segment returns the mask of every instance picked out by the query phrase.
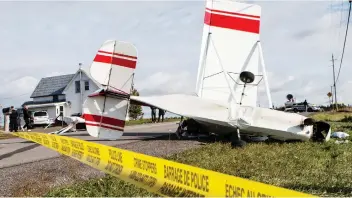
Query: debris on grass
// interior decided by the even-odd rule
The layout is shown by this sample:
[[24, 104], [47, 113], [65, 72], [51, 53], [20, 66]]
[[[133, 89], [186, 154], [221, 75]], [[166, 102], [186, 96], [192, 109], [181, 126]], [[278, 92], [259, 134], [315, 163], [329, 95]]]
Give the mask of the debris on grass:
[[344, 139], [345, 138], [350, 136], [350, 135], [344, 132], [335, 132], [331, 134], [331, 137], [336, 138]]
[[348, 143], [350, 141], [348, 140], [336, 140], [335, 143], [338, 144]]

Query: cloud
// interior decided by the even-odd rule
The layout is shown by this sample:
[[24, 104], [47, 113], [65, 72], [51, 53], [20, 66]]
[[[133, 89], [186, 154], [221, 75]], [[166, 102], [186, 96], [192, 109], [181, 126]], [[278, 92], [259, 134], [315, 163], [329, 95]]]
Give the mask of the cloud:
[[319, 31], [315, 29], [307, 29], [309, 30], [304, 30], [300, 32], [295, 33], [293, 36], [293, 38], [298, 39], [306, 39], [308, 37], [312, 36]]
[[141, 94], [146, 95], [156, 95], [165, 94], [186, 93], [190, 93], [194, 92], [195, 84], [194, 86], [194, 81], [191, 77], [189, 73], [185, 71], [180, 71], [182, 72], [177, 73], [157, 72], [136, 83], [136, 85], [140, 91]]
[[16, 80], [9, 82], [4, 86], [0, 89], [0, 104], [3, 106], [9, 106], [11, 105], [18, 106], [22, 104], [16, 103], [16, 101], [21, 101], [29, 97], [39, 81], [35, 78], [31, 76], [25, 76], [20, 78]]
[[59, 72], [54, 71], [56, 72], [51, 72], [47, 73], [44, 77], [43, 75], [43, 78], [55, 76], [64, 75], [67, 73]]

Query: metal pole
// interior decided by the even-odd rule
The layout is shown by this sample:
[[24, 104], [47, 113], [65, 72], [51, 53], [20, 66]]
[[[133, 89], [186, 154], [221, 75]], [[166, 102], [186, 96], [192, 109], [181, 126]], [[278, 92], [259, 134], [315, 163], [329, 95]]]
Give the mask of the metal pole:
[[9, 119], [10, 119], [8, 114], [5, 114], [4, 119], [5, 120], [4, 129], [5, 132], [9, 132]]
[[228, 119], [231, 120], [232, 120], [232, 114], [234, 113], [233, 110], [236, 106], [234, 105], [237, 103], [236, 100], [234, 90], [231, 86], [230, 81], [228, 75], [228, 73], [221, 61], [220, 58], [219, 54], [218, 54], [213, 40], [210, 36], [212, 35], [209, 35], [210, 42], [212, 42], [215, 53], [216, 53], [218, 62], [220, 65], [226, 81], [229, 89], [230, 89], [230, 93], [232, 97], [230, 97], [228, 103], [229, 101], [229, 115]]
[[[228, 86], [228, 87], [230, 90], [232, 97], [231, 99], [235, 102], [236, 103], [235, 95], [234, 91], [231, 87], [230, 81], [228, 75], [228, 73], [224, 66], [222, 64], [219, 56], [216, 50], [215, 45], [211, 37], [210, 40], [212, 42], [215, 49], [215, 51], [217, 55], [218, 59], [217, 59], [222, 69], [222, 71], [223, 73]], [[229, 102], [231, 103], [231, 100]], [[211, 36], [210, 34], [209, 37]]]
[[83, 92], [81, 78], [82, 80], [82, 73], [81, 69], [82, 63], [79, 63], [79, 67], [80, 77], [80, 97], [81, 111], [80, 113], [82, 113], [83, 109]]
[[207, 38], [204, 50], [203, 52], [202, 61], [200, 65], [199, 71], [197, 79], [196, 90], [196, 94], [197, 92], [198, 97], [201, 97], [203, 92], [203, 88], [204, 78], [205, 64], [207, 56], [209, 45], [210, 37], [211, 33], [209, 32], [207, 36]]
[[336, 86], [335, 71], [334, 64], [334, 60], [337, 60], [335, 59], [334, 58], [333, 53], [332, 55], [332, 60], [333, 74], [333, 82], [334, 90], [335, 100], [335, 104], [336, 112], [338, 110], [337, 105]]
[[[333, 104], [334, 99], [332, 98], [334, 98], [333, 95], [331, 95], [331, 107]], [[331, 94], [334, 94], [333, 93], [333, 86], [331, 86]]]
[[260, 57], [263, 73], [264, 80], [267, 94], [269, 106], [269, 108], [273, 108], [273, 106], [270, 92], [268, 79], [267, 78], [265, 65], [263, 55], [262, 49], [260, 41], [259, 40], [258, 45], [259, 49]]
[[[241, 72], [240, 73], [244, 71], [246, 71], [248, 64], [251, 59], [253, 55], [253, 54], [257, 48], [258, 46], [259, 41], [257, 41], [252, 47], [252, 48], [243, 65], [241, 69]], [[240, 74], [235, 82], [233, 90], [234, 89], [236, 92], [237, 90], [238, 84], [236, 82], [240, 80]], [[257, 96], [257, 100], [258, 102], [258, 98]], [[258, 94], [258, 91], [257, 92]]]

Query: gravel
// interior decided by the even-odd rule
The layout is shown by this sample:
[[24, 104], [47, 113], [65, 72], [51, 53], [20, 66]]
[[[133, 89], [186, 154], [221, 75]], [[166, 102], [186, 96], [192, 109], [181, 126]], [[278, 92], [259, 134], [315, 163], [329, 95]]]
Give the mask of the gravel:
[[[0, 169], [0, 196], [5, 197], [42, 196], [46, 194], [50, 189], [61, 186], [71, 185], [71, 184], [92, 178], [97, 178], [102, 177], [106, 174], [78, 161], [62, 155], [61, 157], [44, 160], [20, 165], [6, 168]], [[118, 145], [116, 147], [158, 157], [170, 155], [187, 150], [188, 149], [199, 147], [203, 144], [195, 140], [177, 140], [173, 135], [156, 139], [140, 141], [126, 144]]]

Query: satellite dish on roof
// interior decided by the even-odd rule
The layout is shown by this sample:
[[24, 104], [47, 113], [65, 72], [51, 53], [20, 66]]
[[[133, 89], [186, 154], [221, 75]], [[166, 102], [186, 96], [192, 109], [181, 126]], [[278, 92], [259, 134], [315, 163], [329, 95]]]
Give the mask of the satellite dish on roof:
[[291, 101], [293, 99], [293, 95], [291, 94], [289, 94], [286, 96], [287, 100]]

